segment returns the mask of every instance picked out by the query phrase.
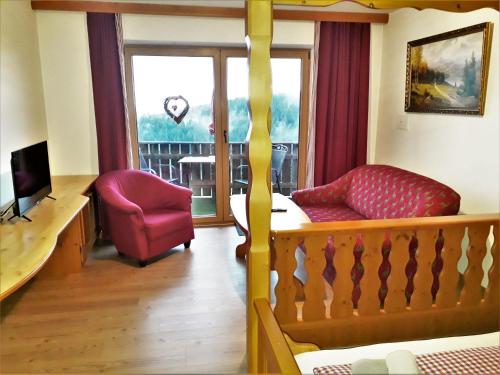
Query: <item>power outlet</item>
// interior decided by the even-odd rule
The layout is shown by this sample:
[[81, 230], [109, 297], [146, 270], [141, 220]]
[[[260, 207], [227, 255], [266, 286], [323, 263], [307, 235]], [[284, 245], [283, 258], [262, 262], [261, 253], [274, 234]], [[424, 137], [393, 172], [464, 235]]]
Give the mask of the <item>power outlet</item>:
[[397, 121], [397, 129], [408, 131], [409, 129], [409, 117], [406, 115], [399, 115]]

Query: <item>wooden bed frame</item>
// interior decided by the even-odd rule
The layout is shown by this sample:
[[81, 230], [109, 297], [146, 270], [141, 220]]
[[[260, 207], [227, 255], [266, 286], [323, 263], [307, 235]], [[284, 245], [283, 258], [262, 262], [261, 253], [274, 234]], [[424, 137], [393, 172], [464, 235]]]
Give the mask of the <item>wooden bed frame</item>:
[[[287, 331], [295, 340], [316, 343], [324, 347], [332, 345], [357, 345], [388, 340], [399, 340], [455, 334], [478, 333], [498, 329], [498, 231], [499, 215], [495, 215], [318, 224], [272, 233], [277, 258], [276, 263], [280, 280], [276, 289], [277, 302], [274, 313], [270, 306], [270, 236], [271, 190], [268, 177], [271, 158], [270, 124], [271, 82], [270, 50], [272, 38], [272, 3], [282, 5], [331, 5], [343, 0], [247, 0], [246, 37], [248, 49], [249, 79], [249, 108], [251, 123], [247, 144], [249, 167], [249, 182], [247, 194], [247, 217], [250, 247], [247, 258], [247, 351], [248, 371], [298, 373], [298, 368], [292, 356], [293, 351], [304, 350], [282, 334]], [[487, 0], [422, 0], [352, 0], [362, 5], [378, 9], [410, 7], [418, 9], [431, 8], [449, 11], [462, 12], [487, 7], [499, 10], [499, 1]], [[307, 251], [306, 267], [309, 277], [305, 286], [306, 299], [300, 307], [303, 319], [298, 318], [291, 270], [295, 268], [293, 255], [297, 244], [302, 241]], [[350, 249], [358, 235], [366, 248], [361, 259], [366, 271], [360, 285], [362, 293], [358, 308], [354, 309], [351, 303], [350, 275], [351, 255]], [[323, 249], [327, 236], [333, 236], [338, 250], [334, 260], [338, 275], [329, 290], [333, 293], [332, 305], [327, 308], [324, 303], [325, 290], [321, 274], [324, 263]], [[381, 259], [381, 245], [387, 236], [392, 242], [390, 261], [392, 266], [387, 297], [382, 310], [378, 301], [378, 269]], [[419, 266], [414, 279], [415, 289], [408, 306], [404, 295], [406, 255], [403, 251], [414, 234], [419, 242], [416, 258]], [[445, 245], [443, 252], [444, 267], [439, 279], [441, 286], [435, 302], [430, 293], [432, 278], [431, 266], [435, 255], [433, 247], [440, 230], [444, 231]], [[490, 271], [490, 283], [483, 296], [480, 284], [482, 276], [481, 263], [485, 252], [486, 234], [492, 226], [495, 233], [494, 264]], [[466, 227], [469, 231], [470, 245], [468, 252], [469, 265], [465, 273], [465, 283], [458, 298], [456, 292], [459, 276], [454, 262], [459, 256], [459, 243]], [[388, 330], [397, 327], [397, 334]]]
[[[272, 240], [276, 253], [276, 267], [278, 282], [275, 288], [276, 304], [273, 311], [266, 299], [259, 299], [254, 302], [259, 319], [259, 372], [295, 372], [293, 354], [299, 351], [292, 341], [315, 344], [320, 348], [347, 347], [379, 343], [492, 332], [499, 330], [499, 234], [500, 214], [487, 215], [466, 215], [458, 216], [307, 224], [284, 231], [272, 231]], [[304, 287], [305, 297], [303, 302], [296, 302], [293, 274], [296, 268], [295, 251], [303, 241], [307, 253], [305, 262], [308, 278]], [[353, 308], [351, 270], [355, 263], [354, 249], [360, 240], [364, 249], [360, 258], [365, 271], [360, 283], [361, 293], [357, 308]], [[391, 266], [386, 297], [382, 305], [379, 299], [380, 280], [378, 270], [383, 260], [382, 247], [388, 239], [391, 243], [389, 261]], [[337, 252], [333, 260], [337, 275], [331, 286], [322, 277], [325, 264], [324, 252], [330, 235]], [[404, 270], [411, 258], [410, 243], [414, 236], [419, 241], [415, 256], [418, 268], [413, 278], [414, 290], [408, 302], [405, 289], [409, 280]], [[440, 258], [443, 266], [435, 299], [431, 292], [433, 281], [432, 264]], [[462, 279], [456, 265], [462, 255], [463, 238], [468, 245], [466, 255], [468, 264]], [[492, 255], [492, 265], [489, 269], [487, 288], [482, 287], [484, 257]], [[445, 242], [442, 251], [437, 251], [437, 240]], [[488, 236], [494, 235], [494, 243], [488, 246]], [[285, 332], [291, 339], [285, 348]], [[329, 294], [334, 297], [325, 299]]]

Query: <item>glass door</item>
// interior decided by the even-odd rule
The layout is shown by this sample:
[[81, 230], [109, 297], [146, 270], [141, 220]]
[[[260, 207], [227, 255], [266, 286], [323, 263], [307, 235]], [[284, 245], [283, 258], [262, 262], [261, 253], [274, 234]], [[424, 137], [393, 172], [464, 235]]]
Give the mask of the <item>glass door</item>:
[[[273, 50], [271, 54], [272, 80], [273, 93], [271, 106], [272, 114], [271, 140], [273, 145], [271, 169], [271, 180], [274, 193], [280, 193], [286, 196], [290, 196], [292, 192], [304, 186], [305, 174], [305, 155], [307, 111], [307, 92], [309, 55], [307, 51], [301, 50]], [[222, 76], [226, 78], [222, 85], [223, 97], [222, 114], [227, 142], [224, 159], [227, 163], [224, 179], [227, 183], [225, 191], [225, 219], [230, 220], [229, 197], [234, 194], [245, 194], [248, 186], [248, 164], [245, 141], [249, 127], [249, 115], [247, 103], [248, 97], [248, 71], [246, 51], [240, 50], [227, 50], [222, 53], [221, 59], [222, 65]]]
[[[129, 120], [134, 162], [135, 168], [154, 174], [171, 183], [189, 188], [193, 191], [192, 212], [195, 224], [213, 224], [232, 221], [229, 203], [230, 195], [246, 193], [248, 185], [248, 165], [245, 142], [249, 127], [247, 51], [243, 49], [217, 48], [180, 48], [156, 46], [125, 46], [125, 66]], [[273, 143], [272, 169], [270, 177], [273, 185], [273, 191], [288, 196], [295, 190], [304, 186], [305, 174], [305, 157], [309, 55], [307, 50], [272, 50], [271, 57], [273, 86], [271, 139]]]
[[135, 164], [136, 168], [154, 174], [171, 183], [189, 188], [193, 191], [192, 212], [195, 222], [216, 222], [222, 219], [222, 202], [218, 202], [217, 191], [222, 174], [216, 166], [220, 147], [217, 143], [218, 126], [215, 96], [218, 90], [219, 54], [218, 49], [170, 49], [154, 47], [126, 48], [126, 60], [129, 65], [127, 70], [130, 122], [136, 125], [131, 127]]

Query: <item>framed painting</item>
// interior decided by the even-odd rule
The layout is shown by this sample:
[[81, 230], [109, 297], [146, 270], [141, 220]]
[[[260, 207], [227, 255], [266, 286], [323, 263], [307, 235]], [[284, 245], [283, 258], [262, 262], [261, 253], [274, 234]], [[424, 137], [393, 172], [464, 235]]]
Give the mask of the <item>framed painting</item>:
[[491, 45], [491, 40], [493, 24], [488, 22], [409, 42], [407, 48], [406, 89], [405, 112], [420, 112], [443, 113], [475, 115], [483, 115], [484, 111]]

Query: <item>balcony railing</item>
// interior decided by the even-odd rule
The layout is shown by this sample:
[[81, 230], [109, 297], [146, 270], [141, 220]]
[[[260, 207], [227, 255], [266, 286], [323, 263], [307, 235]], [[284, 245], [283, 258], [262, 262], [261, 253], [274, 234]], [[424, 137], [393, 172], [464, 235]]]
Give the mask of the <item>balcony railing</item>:
[[[139, 146], [148, 167], [163, 179], [184, 186], [189, 186], [193, 191], [193, 197], [214, 197], [216, 181], [215, 164], [201, 163], [194, 163], [188, 167], [184, 164], [179, 164], [179, 160], [187, 156], [208, 156], [215, 155], [215, 144], [206, 142], [139, 142]], [[240, 182], [248, 179], [247, 159], [245, 155], [246, 143], [229, 143], [230, 190], [232, 194], [246, 193], [246, 184]], [[282, 194], [289, 195], [297, 189], [298, 153], [298, 143], [280, 143], [288, 148], [281, 172], [280, 182]], [[278, 191], [275, 184], [274, 191]]]

